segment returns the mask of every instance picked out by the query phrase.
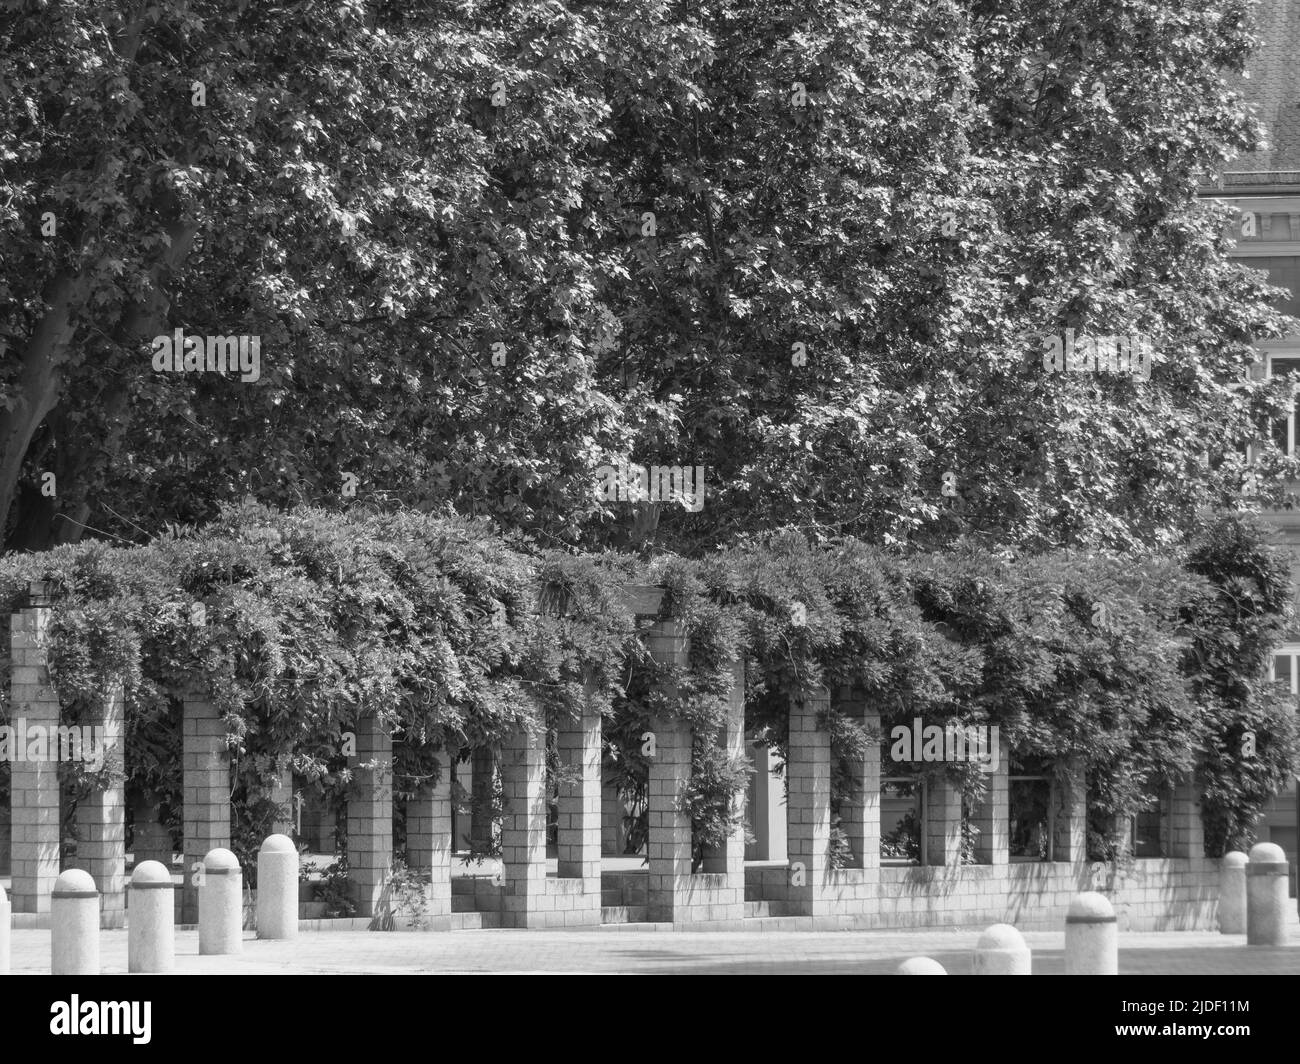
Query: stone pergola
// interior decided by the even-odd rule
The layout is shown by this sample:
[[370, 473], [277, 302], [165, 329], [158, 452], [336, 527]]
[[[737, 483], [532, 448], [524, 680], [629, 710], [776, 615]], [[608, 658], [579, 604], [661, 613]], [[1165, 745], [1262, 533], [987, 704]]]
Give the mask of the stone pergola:
[[[881, 756], [874, 745], [849, 769], [858, 787], [838, 814], [852, 854], [848, 867], [831, 868], [831, 742], [818, 718], [831, 706], [878, 731], [879, 715], [851, 692], [821, 690], [791, 705], [785, 802], [761, 763], [761, 837], [769, 848], [784, 833], [786, 851], [746, 866], [744, 828], [739, 827], [692, 872], [692, 827], [678, 804], [691, 767], [691, 727], [678, 719], [654, 719], [656, 750], [648, 776], [647, 919], [684, 928], [742, 928], [749, 902], [776, 903], [784, 916], [810, 918], [815, 927], [865, 927], [991, 921], [1013, 915], [1017, 897], [1041, 900], [1046, 921], [1080, 888], [1092, 887], [1085, 849], [1086, 809], [1082, 777], [1064, 789], [1056, 822], [1055, 861], [1041, 864], [1009, 863], [1007, 758], [990, 782], [989, 798], [970, 818], [981, 829], [978, 864], [961, 864], [961, 793], [951, 783], [932, 783], [924, 804], [925, 866], [881, 867]], [[545, 734], [520, 730], [502, 744], [499, 761], [505, 799], [499, 908], [502, 927], [535, 928], [595, 925], [602, 922], [602, 831], [601, 716], [591, 707], [558, 731], [557, 749], [573, 780], [559, 791], [556, 872], [548, 875]], [[223, 724], [212, 702], [198, 691], [182, 700], [184, 876], [180, 920], [193, 924], [198, 913], [193, 866], [213, 848], [230, 845], [230, 772]], [[360, 916], [374, 916], [391, 869], [393, 850], [392, 739], [371, 714], [357, 721], [355, 779], [347, 810], [349, 870]], [[60, 812], [56, 763], [15, 761], [12, 766], [11, 838], [13, 911], [48, 918], [51, 889], [60, 870]], [[1167, 860], [1159, 861], [1160, 885], [1138, 884], [1134, 912], [1192, 927], [1211, 914], [1216, 870], [1202, 855], [1200, 818], [1190, 786], [1174, 793]], [[429, 874], [428, 926], [435, 931], [452, 924], [453, 823], [451, 769], [444, 756], [439, 782], [422, 790], [407, 808], [408, 864]], [[47, 670], [50, 589], [36, 583], [12, 622], [12, 715], [57, 727], [60, 707]], [[77, 812], [80, 839], [76, 864], [90, 873], [103, 894], [103, 926], [121, 927], [124, 919], [125, 843], [122, 785], [82, 801]], [[659, 621], [647, 633], [648, 650], [658, 662], [685, 664], [689, 647], [679, 623]], [[735, 753], [745, 749], [743, 664], [735, 662], [726, 723], [718, 740]], [[122, 697], [120, 691], [105, 694], [100, 721], [113, 741], [109, 756], [121, 768]], [[625, 591], [637, 616], [657, 617], [661, 589], [631, 586]]]

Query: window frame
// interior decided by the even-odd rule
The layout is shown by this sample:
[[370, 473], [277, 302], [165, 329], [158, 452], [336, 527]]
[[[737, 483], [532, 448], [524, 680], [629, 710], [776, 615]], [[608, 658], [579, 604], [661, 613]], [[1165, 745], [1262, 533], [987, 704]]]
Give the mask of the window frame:
[[[1275, 667], [1276, 657], [1282, 655], [1300, 659], [1300, 642], [1291, 642], [1281, 644], [1273, 648], [1270, 655], [1268, 667], [1268, 681], [1274, 684], [1278, 682]], [[1294, 696], [1300, 696], [1300, 663], [1290, 668], [1290, 694]]]
[[[1284, 351], [1265, 351], [1265, 380], [1270, 381], [1275, 379], [1274, 360], [1278, 359], [1295, 363], [1295, 372], [1291, 375], [1300, 385], [1300, 352]], [[1300, 401], [1300, 394], [1291, 403], [1290, 411], [1286, 419], [1286, 448], [1284, 452], [1287, 457], [1295, 457], [1297, 453], [1297, 423], [1296, 408]]]

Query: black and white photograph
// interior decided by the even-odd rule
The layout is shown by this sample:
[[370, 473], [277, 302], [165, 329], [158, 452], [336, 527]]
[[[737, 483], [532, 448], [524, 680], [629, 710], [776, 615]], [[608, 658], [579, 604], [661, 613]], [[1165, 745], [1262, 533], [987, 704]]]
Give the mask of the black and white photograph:
[[[325, 999], [419, 1020], [432, 985], [461, 1051], [504, 1024], [470, 976], [528, 976], [519, 990], [565, 1034], [598, 1035], [567, 1012], [607, 1014], [612, 1039], [654, 1042], [671, 1009], [712, 1048], [713, 990], [634, 1007], [614, 982], [567, 990], [568, 976], [864, 976], [881, 1028], [968, 1046], [927, 1004], [1000, 1019], [997, 1036], [1089, 1047], [1202, 1043], [1217, 1055], [1282, 1041], [1288, 984], [1259, 977], [1300, 974], [1300, 0], [0, 0], [0, 976], [13, 1031], [35, 1045], [187, 1053], [278, 1000], [312, 1004], [319, 1019], [265, 1032], [266, 1051], [338, 1052]], [[1106, 980], [918, 992], [897, 975], [1127, 976]], [[758, 1020], [786, 1031], [804, 1008], [792, 997]]]

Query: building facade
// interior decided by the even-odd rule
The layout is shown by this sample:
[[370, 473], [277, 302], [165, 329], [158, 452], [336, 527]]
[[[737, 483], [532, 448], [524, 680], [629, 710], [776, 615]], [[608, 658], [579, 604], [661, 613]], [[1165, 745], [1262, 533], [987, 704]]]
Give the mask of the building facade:
[[[1254, 106], [1268, 133], [1262, 147], [1230, 162], [1200, 194], [1231, 204], [1237, 212], [1231, 230], [1237, 262], [1266, 271], [1271, 283], [1290, 290], [1277, 309], [1300, 319], [1300, 80], [1296, 76], [1296, 55], [1300, 53], [1300, 4], [1292, 0], [1263, 0], [1255, 15], [1261, 44], [1247, 64], [1247, 77], [1237, 80], [1234, 87]], [[1289, 856], [1294, 877], [1299, 836], [1295, 780], [1267, 806], [1258, 828], [1260, 840], [1278, 843]], [[1254, 368], [1256, 378], [1300, 377], [1300, 320], [1292, 332], [1280, 339], [1259, 345], [1260, 359]], [[1300, 703], [1300, 618], [1274, 654], [1272, 678]], [[1300, 506], [1267, 511], [1264, 516], [1276, 530], [1277, 541], [1297, 557], [1292, 575], [1300, 589]], [[1286, 454], [1300, 457], [1300, 397], [1288, 418], [1272, 425], [1274, 440]]]

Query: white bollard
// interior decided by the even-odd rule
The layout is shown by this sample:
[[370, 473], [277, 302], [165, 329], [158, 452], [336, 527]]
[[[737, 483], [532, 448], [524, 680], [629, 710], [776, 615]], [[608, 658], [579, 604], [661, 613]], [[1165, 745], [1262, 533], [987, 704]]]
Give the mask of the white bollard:
[[1117, 918], [1110, 902], [1098, 892], [1085, 892], [1077, 895], [1071, 901], [1066, 919], [1064, 959], [1066, 975], [1118, 975], [1118, 937]]
[[170, 872], [160, 861], [144, 861], [135, 867], [128, 888], [128, 972], [168, 974], [174, 970], [174, 888]]
[[257, 919], [257, 938], [262, 939], [283, 940], [296, 939], [298, 932], [299, 857], [296, 847], [290, 838], [282, 834], [272, 834], [264, 840], [258, 854]]
[[243, 940], [243, 892], [241, 868], [233, 852], [225, 848], [213, 848], [203, 859], [202, 880], [198, 885], [199, 955], [231, 955], [241, 953]]
[[898, 966], [896, 974], [905, 975], [947, 975], [946, 971], [940, 963], [928, 957], [915, 957], [904, 961]]
[[100, 946], [99, 942], [100, 896], [92, 877], [85, 870], [69, 869], [57, 876], [51, 895], [52, 975], [100, 975]]
[[12, 912], [10, 903], [7, 899], [3, 886], [0, 886], [0, 975], [10, 974]]
[[1222, 858], [1220, 866], [1218, 920], [1220, 932], [1226, 934], [1245, 934], [1247, 901], [1246, 870], [1249, 858], [1244, 853], [1234, 851], [1228, 853]]
[[1012, 925], [1001, 923], [990, 926], [979, 938], [972, 959], [973, 975], [1031, 975], [1031, 952], [1020, 932]]
[[1272, 843], [1258, 843], [1251, 849], [1246, 867], [1247, 894], [1246, 932], [1248, 945], [1281, 946], [1287, 943], [1286, 922], [1289, 908], [1288, 865], [1285, 854], [1281, 847]]

